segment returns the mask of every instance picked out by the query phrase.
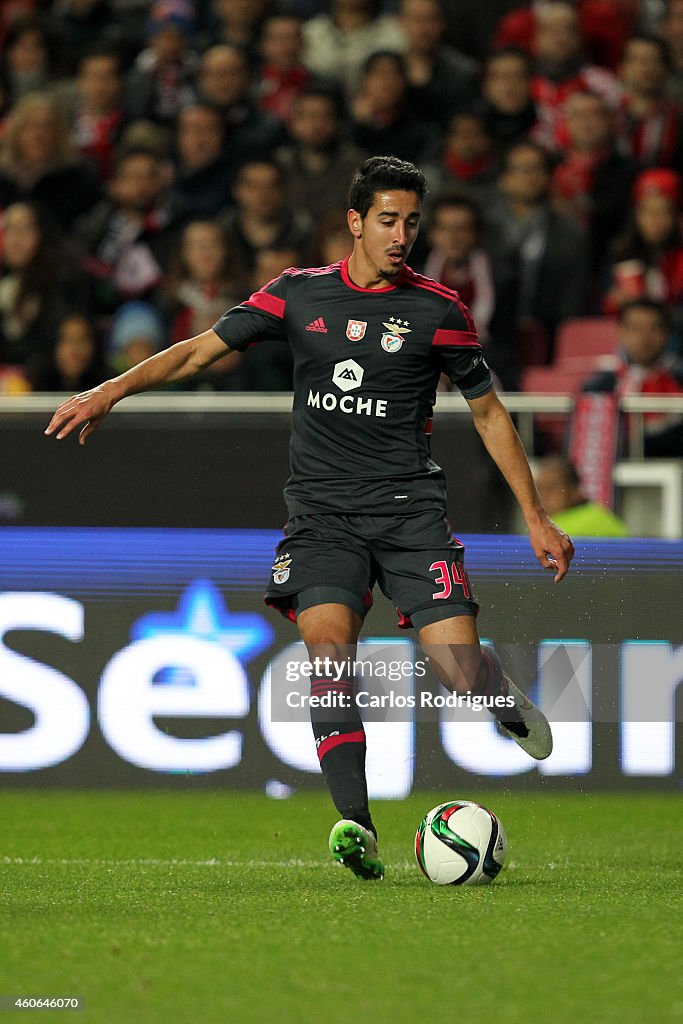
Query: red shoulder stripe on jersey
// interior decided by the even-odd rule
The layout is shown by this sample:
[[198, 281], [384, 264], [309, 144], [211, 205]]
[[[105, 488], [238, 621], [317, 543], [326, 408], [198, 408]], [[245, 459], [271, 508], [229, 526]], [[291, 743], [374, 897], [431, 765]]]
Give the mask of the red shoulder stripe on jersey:
[[340, 269], [341, 265], [341, 261], [324, 267], [306, 268], [288, 268], [283, 273], [284, 275], [293, 276], [301, 274], [310, 275], [321, 275], [331, 273]]
[[451, 289], [431, 279], [410, 270], [410, 275], [406, 283], [431, 292], [455, 303], [462, 314], [468, 327], [471, 331], [476, 333], [476, 328], [470, 311], [467, 306], [463, 303], [457, 291]]
[[432, 341], [432, 345], [441, 346], [476, 347], [480, 347], [480, 343], [476, 332], [472, 332], [438, 329], [435, 333]]
[[405, 283], [412, 284], [423, 289], [430, 290], [454, 301], [456, 300], [460, 301], [458, 293], [454, 290], [443, 284], [416, 272], [412, 268], [406, 267], [407, 274]]
[[244, 306], [253, 306], [265, 312], [273, 315], [281, 319], [285, 316], [285, 300], [263, 290], [261, 290], [252, 294], [246, 301], [241, 304]]

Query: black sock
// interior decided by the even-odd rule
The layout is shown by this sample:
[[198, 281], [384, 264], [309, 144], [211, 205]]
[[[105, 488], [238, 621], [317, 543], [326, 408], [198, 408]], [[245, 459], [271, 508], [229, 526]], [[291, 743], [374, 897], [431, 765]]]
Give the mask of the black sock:
[[319, 707], [311, 705], [311, 721], [321, 768], [332, 799], [341, 817], [355, 821], [377, 835], [370, 815], [365, 770], [366, 744], [364, 727], [354, 699], [354, 686], [350, 680], [335, 680], [319, 676], [311, 679], [311, 695], [320, 698], [328, 696], [338, 702], [331, 707]]

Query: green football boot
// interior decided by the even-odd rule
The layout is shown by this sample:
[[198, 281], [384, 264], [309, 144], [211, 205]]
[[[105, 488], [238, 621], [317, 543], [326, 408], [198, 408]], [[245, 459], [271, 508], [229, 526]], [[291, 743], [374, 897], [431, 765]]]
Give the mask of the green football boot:
[[334, 859], [340, 864], [351, 869], [356, 877], [365, 880], [379, 880], [384, 878], [384, 865], [379, 856], [376, 838], [373, 833], [352, 820], [342, 819], [333, 826], [329, 839], [329, 849]]

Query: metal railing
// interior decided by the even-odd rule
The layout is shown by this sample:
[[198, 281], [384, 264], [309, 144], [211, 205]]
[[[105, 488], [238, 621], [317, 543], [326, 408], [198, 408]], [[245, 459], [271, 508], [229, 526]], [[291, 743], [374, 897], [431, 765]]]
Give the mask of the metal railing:
[[[147, 414], [211, 414], [234, 413], [285, 414], [292, 412], [292, 393], [179, 393], [157, 392], [130, 397], [115, 407], [113, 411], [116, 415]], [[533, 394], [505, 393], [500, 396], [510, 413], [515, 415], [519, 432], [526, 449], [532, 456], [534, 451], [534, 417], [537, 413], [568, 417], [574, 409], [574, 398], [569, 394]], [[629, 458], [642, 459], [644, 455], [644, 416], [651, 412], [683, 416], [683, 395], [631, 395], [620, 397], [620, 409], [634, 417], [634, 427], [629, 433]], [[0, 396], [0, 418], [6, 414], [44, 414], [49, 417], [65, 395], [40, 393], [26, 395]], [[452, 393], [439, 393], [435, 409], [439, 415], [458, 415], [469, 414], [469, 407], [461, 395]]]

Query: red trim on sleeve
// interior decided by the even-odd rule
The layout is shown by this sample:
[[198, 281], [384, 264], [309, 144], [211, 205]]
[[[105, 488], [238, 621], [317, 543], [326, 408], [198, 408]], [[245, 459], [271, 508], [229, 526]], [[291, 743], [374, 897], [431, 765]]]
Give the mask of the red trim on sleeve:
[[247, 306], [251, 306], [282, 319], [284, 318], [285, 312], [285, 300], [263, 290], [259, 290], [251, 295], [242, 305]]
[[438, 346], [480, 347], [480, 343], [477, 334], [473, 332], [461, 331], [442, 329], [437, 329], [432, 340], [432, 344]]

